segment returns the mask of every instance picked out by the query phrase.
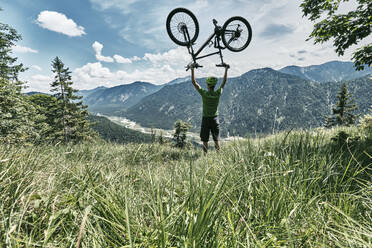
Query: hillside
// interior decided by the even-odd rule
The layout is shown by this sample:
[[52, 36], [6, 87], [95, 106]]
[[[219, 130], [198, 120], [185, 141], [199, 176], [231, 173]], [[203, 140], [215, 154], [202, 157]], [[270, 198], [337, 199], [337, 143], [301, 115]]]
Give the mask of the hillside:
[[150, 143], [152, 140], [151, 135], [129, 129], [114, 123], [106, 118], [101, 116], [95, 116], [91, 115], [87, 118], [91, 121], [93, 130], [97, 132], [101, 138], [105, 140], [122, 144], [133, 143]]
[[[363, 139], [346, 147], [330, 141], [337, 131], [310, 130], [305, 132], [283, 133], [263, 139], [251, 139], [224, 144], [220, 153], [213, 152], [203, 157], [200, 150], [181, 150], [160, 144], [134, 144], [120, 145], [93, 140], [79, 145], [38, 146], [12, 146], [0, 144], [0, 247], [76, 247], [79, 242], [81, 247], [266, 247], [370, 247], [372, 230], [370, 213], [372, 208], [370, 177], [372, 161], [368, 154], [372, 154], [372, 145]], [[346, 132], [357, 135], [359, 130], [347, 128]]]
[[93, 89], [87, 90], [80, 90], [76, 93], [78, 94], [76, 95], [83, 96], [83, 98], [87, 98], [90, 95], [94, 93], [96, 93], [104, 90], [108, 88], [107, 87], [101, 86], [99, 87], [97, 87]]
[[298, 76], [304, 79], [307, 79], [312, 81], [321, 82], [337, 82], [345, 80], [350, 80], [365, 76], [372, 73], [372, 68], [366, 66], [363, 71], [356, 71], [353, 63], [351, 62], [332, 61], [319, 65], [313, 65], [304, 67], [294, 66], [288, 66], [281, 69], [278, 71], [285, 73]]
[[[337, 82], [321, 83], [314, 82], [291, 75], [283, 73], [267, 68], [250, 71], [239, 77], [229, 79], [222, 95], [219, 109], [222, 128], [222, 135], [238, 135], [243, 136], [249, 133], [267, 133], [294, 128], [305, 128], [321, 126], [324, 120], [324, 116], [329, 114], [331, 104], [336, 102], [336, 94], [340, 88], [341, 84]], [[170, 129], [178, 118], [191, 123], [194, 131], [199, 129], [201, 117], [201, 98], [189, 81], [175, 85], [168, 85], [153, 94], [146, 97], [134, 106], [128, 109], [124, 115], [128, 118], [137, 122], [143, 126]], [[351, 92], [360, 106], [360, 113], [366, 112], [371, 103], [372, 81], [369, 76], [347, 82]], [[205, 79], [198, 79], [199, 84], [205, 87]]]
[[[134, 83], [125, 85], [121, 85], [109, 88], [99, 88], [95, 90], [88, 92], [83, 99], [84, 104], [88, 105], [88, 110], [93, 113], [101, 113], [111, 115], [119, 115], [123, 111], [139, 102], [142, 98], [151, 94], [155, 92], [161, 88], [161, 86], [155, 85], [149, 83], [143, 82], [134, 82]], [[85, 91], [80, 94], [86, 93]]]

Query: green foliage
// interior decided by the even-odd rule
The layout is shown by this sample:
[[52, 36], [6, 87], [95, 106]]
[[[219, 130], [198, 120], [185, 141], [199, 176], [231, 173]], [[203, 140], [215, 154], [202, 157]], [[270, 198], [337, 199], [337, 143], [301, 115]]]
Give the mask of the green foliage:
[[347, 146], [349, 147], [355, 145], [355, 143], [361, 138], [357, 136], [355, 137], [354, 137], [346, 132], [347, 131], [342, 130], [338, 132], [337, 133], [333, 138], [332, 136], [331, 140], [339, 147], [343, 147]]
[[71, 73], [68, 67], [66, 68], [63, 62], [57, 57], [52, 62], [52, 71], [55, 75], [55, 79], [51, 84], [51, 92], [57, 92], [53, 95], [56, 99], [56, 107], [53, 111], [55, 115], [54, 118], [54, 126], [55, 140], [63, 141], [66, 143], [71, 141], [76, 142], [86, 139], [93, 135], [89, 121], [86, 119], [88, 115], [87, 107], [79, 100], [83, 97], [75, 95], [78, 90], [72, 88]]
[[343, 83], [339, 92], [337, 96], [338, 102], [336, 103], [336, 107], [332, 109], [333, 116], [330, 116], [326, 118], [326, 127], [339, 126], [347, 126], [354, 125], [357, 117], [353, 112], [358, 108], [356, 104], [355, 104], [351, 94], [349, 93], [347, 88], [346, 83]]
[[102, 139], [108, 141], [122, 144], [133, 143], [149, 143], [153, 141], [151, 135], [146, 134], [126, 128], [115, 123], [104, 117], [89, 115], [88, 119], [91, 123], [92, 129], [96, 131]]
[[367, 138], [371, 140], [372, 140], [372, 105], [371, 105], [368, 113], [361, 118], [360, 121], [359, 126], [362, 130]]
[[47, 124], [43, 122], [44, 118], [44, 115], [39, 113], [33, 105], [21, 92], [23, 86], [23, 82], [18, 81], [18, 74], [26, 70], [22, 64], [16, 64], [17, 58], [12, 56], [12, 47], [22, 38], [15, 29], [6, 24], [0, 23], [0, 142], [11, 143], [38, 143], [43, 139], [44, 135], [48, 128]]
[[163, 144], [167, 143], [167, 140], [164, 136], [163, 132], [161, 131], [158, 137], [158, 143], [162, 145]]
[[[346, 50], [362, 41], [364, 39], [370, 36], [372, 31], [371, 24], [371, 18], [372, 2], [368, 0], [357, 0], [358, 5], [355, 9], [351, 10], [344, 14], [337, 13], [341, 2], [348, 2], [348, 0], [304, 0], [301, 6], [304, 16], [306, 16], [312, 21], [322, 20], [316, 23], [312, 32], [309, 37], [314, 39], [314, 44], [321, 43], [332, 40], [335, 48], [338, 55], [342, 56]], [[371, 66], [372, 62], [372, 43], [371, 43], [357, 49], [353, 54], [353, 60], [357, 70], [364, 70], [364, 65]]]
[[0, 141], [8, 143], [19, 143], [23, 142], [34, 143], [40, 142], [43, 133], [47, 127], [47, 126], [42, 123], [43, 117], [42, 115], [38, 114], [32, 103], [28, 101], [26, 97], [21, 92], [21, 87], [19, 83], [9, 81], [3, 78], [0, 78]]
[[[242, 140], [224, 144], [220, 152], [203, 156], [200, 150], [177, 149], [170, 146], [155, 144], [132, 144], [120, 145], [103, 141], [55, 146], [19, 147], [0, 144], [0, 247], [76, 247], [80, 231], [83, 236], [79, 247], [202, 247], [370, 247], [372, 243], [370, 175], [372, 149], [361, 139], [349, 150], [337, 149], [330, 140], [339, 130], [318, 129], [301, 132], [281, 133], [261, 139]], [[356, 127], [342, 129], [351, 134], [357, 133]]]
[[184, 148], [187, 144], [187, 137], [186, 135], [191, 126], [190, 124], [181, 120], [177, 120], [174, 125], [175, 132], [173, 136], [173, 141], [175, 142], [175, 146], [180, 148]]
[[18, 74], [26, 70], [23, 64], [15, 64], [18, 58], [11, 56], [12, 50], [12, 46], [14, 46], [17, 41], [21, 40], [21, 36], [17, 32], [15, 29], [6, 24], [0, 23], [0, 78], [2, 78], [11, 81], [18, 81]]
[[56, 122], [57, 110], [57, 103], [56, 98], [50, 95], [44, 94], [34, 94], [29, 96], [28, 95], [28, 99], [34, 106], [38, 115], [42, 116], [37, 123], [39, 125], [43, 125], [44, 128], [41, 134], [41, 140], [45, 143], [53, 142], [55, 138], [55, 129], [54, 127]]

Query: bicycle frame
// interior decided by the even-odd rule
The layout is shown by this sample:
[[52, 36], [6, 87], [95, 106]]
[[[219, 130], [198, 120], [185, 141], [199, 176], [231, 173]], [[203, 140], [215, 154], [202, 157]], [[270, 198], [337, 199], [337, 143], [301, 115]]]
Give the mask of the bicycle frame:
[[[191, 55], [194, 63], [199, 59], [219, 54], [221, 61], [221, 66], [224, 65], [222, 50], [226, 48], [220, 45], [221, 35], [221, 27], [217, 26], [217, 22], [214, 18], [212, 23], [216, 26], [215, 27], [214, 33], [209, 36], [209, 37], [197, 51], [195, 53], [193, 47], [190, 41], [190, 37], [186, 26], [182, 27], [182, 31], [185, 39], [187, 41], [191, 44], [187, 46], [189, 54]], [[204, 49], [207, 45], [211, 44], [211, 41], [216, 49], [217, 47], [219, 51], [201, 56], [198, 55], [204, 50]], [[214, 39], [214, 42], [212, 42], [212, 39]]]

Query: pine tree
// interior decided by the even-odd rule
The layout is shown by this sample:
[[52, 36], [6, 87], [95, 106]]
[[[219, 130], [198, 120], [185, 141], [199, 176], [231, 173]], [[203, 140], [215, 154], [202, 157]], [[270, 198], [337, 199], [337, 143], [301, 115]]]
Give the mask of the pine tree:
[[348, 91], [347, 87], [345, 83], [343, 83], [339, 92], [337, 96], [338, 102], [336, 103], [336, 107], [332, 108], [332, 115], [327, 117], [326, 118], [326, 127], [339, 126], [349, 126], [355, 124], [355, 123], [357, 116], [352, 113], [358, 108], [356, 104], [355, 104], [351, 94]]
[[37, 120], [36, 124], [39, 128], [38, 129], [40, 133], [41, 138], [45, 144], [46, 143], [52, 142], [55, 137], [54, 133], [55, 119], [57, 107], [56, 98], [50, 95], [44, 94], [33, 94], [35, 95], [28, 96], [28, 100], [33, 104], [36, 109], [37, 114], [42, 117]]
[[57, 102], [56, 104], [55, 129], [56, 140], [62, 140], [66, 143], [72, 141], [76, 142], [93, 135], [93, 131], [90, 127], [90, 122], [86, 119], [88, 115], [87, 106], [83, 105], [82, 101], [78, 101], [83, 97], [75, 94], [78, 90], [72, 88], [72, 83], [71, 72], [57, 56], [52, 62], [52, 71], [55, 75], [55, 79], [51, 84], [51, 92], [56, 92], [54, 96]]
[[25, 97], [21, 92], [21, 86], [13, 84], [6, 79], [0, 77], [0, 141], [7, 143], [14, 143], [27, 142], [32, 143], [39, 142], [40, 138], [39, 132], [42, 127], [41, 125], [36, 125], [35, 122], [42, 120], [42, 116], [38, 115], [35, 108]]
[[186, 140], [186, 134], [189, 129], [190, 129], [191, 125], [188, 123], [181, 120], [176, 120], [174, 128], [175, 128], [175, 132], [173, 138], [176, 147], [183, 148], [185, 147], [187, 143]]
[[30, 142], [35, 142], [39, 140], [40, 136], [38, 132], [42, 125], [36, 125], [35, 122], [41, 120], [42, 116], [38, 115], [34, 107], [26, 98], [22, 93], [23, 83], [18, 80], [19, 73], [24, 71], [27, 69], [21, 64], [16, 64], [17, 58], [12, 56], [12, 47], [22, 38], [15, 29], [6, 24], [0, 23], [0, 141], [9, 143]]
[[[17, 60], [17, 57], [10, 56], [12, 52], [12, 48], [16, 42], [22, 39], [20, 34], [13, 28], [6, 24], [0, 23], [0, 77], [14, 83], [18, 81], [18, 74], [26, 70], [22, 63], [20, 64], [15, 64]], [[23, 84], [17, 83], [19, 86]]]

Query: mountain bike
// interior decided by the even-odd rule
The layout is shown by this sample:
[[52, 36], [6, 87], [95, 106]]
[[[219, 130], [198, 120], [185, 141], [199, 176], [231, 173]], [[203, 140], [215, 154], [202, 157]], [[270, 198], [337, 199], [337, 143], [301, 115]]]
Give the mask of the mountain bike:
[[[248, 21], [244, 18], [240, 16], [235, 16], [228, 19], [221, 28], [221, 26], [217, 25], [217, 20], [213, 19], [214, 31], [198, 50], [194, 52], [193, 46], [199, 34], [199, 24], [197, 19], [193, 13], [189, 10], [184, 8], [176, 8], [169, 13], [166, 22], [166, 26], [167, 32], [172, 41], [181, 46], [186, 46], [192, 58], [192, 62], [186, 66], [186, 71], [192, 67], [197, 68], [202, 66], [197, 63], [197, 60], [214, 55], [219, 55], [221, 62], [220, 64], [216, 64], [217, 67], [224, 67], [228, 66], [223, 60], [222, 50], [227, 49], [233, 52], [239, 52], [244, 50], [249, 44], [252, 38], [252, 30]], [[201, 56], [199, 56], [206, 46], [210, 47], [213, 45], [218, 51]], [[221, 39], [223, 46], [221, 45]]]

